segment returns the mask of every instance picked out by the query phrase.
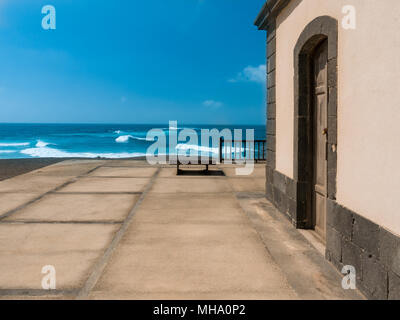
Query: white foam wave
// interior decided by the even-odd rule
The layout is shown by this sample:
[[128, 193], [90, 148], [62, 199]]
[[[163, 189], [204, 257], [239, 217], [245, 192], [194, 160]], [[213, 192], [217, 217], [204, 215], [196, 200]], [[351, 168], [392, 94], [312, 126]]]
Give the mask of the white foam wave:
[[51, 144], [52, 143], [43, 142], [45, 141], [38, 140], [35, 146], [39, 148], [45, 147]]
[[118, 139], [117, 137], [115, 141], [119, 143], [125, 143], [129, 141], [129, 139], [133, 136], [127, 135], [123, 135], [125, 136], [119, 136]]
[[0, 143], [0, 147], [7, 147], [22, 146], [26, 146], [31, 144], [28, 142], [24, 142], [22, 143]]
[[178, 144], [176, 147], [176, 149], [181, 150], [195, 150], [201, 152], [213, 153], [218, 154], [219, 152], [219, 148], [213, 148], [202, 146], [186, 144]]
[[13, 150], [0, 150], [0, 153], [4, 153], [2, 154], [9, 153], [13, 153], [17, 151]]
[[120, 136], [114, 140], [118, 143], [125, 143], [129, 142], [130, 139], [138, 140], [142, 140], [146, 141], [147, 140], [146, 138], [131, 136], [133, 135], [122, 135], [124, 136]]
[[30, 148], [20, 151], [20, 153], [33, 157], [46, 158], [99, 158], [97, 157], [106, 158], [131, 158], [145, 156], [145, 154], [141, 153], [102, 153], [80, 152], [69, 152], [47, 147], [40, 147], [38, 148]]

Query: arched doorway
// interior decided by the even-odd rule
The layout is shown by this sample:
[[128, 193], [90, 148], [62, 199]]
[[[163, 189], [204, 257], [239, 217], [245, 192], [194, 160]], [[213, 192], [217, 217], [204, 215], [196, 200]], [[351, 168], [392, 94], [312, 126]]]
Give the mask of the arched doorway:
[[315, 229], [321, 239], [325, 241], [326, 219], [328, 214], [327, 209], [327, 197], [334, 200], [336, 196], [337, 140], [337, 80], [338, 24], [336, 20], [327, 16], [315, 18], [301, 34], [294, 50], [295, 83], [294, 130], [294, 177], [297, 184], [297, 217], [303, 217], [306, 228]]

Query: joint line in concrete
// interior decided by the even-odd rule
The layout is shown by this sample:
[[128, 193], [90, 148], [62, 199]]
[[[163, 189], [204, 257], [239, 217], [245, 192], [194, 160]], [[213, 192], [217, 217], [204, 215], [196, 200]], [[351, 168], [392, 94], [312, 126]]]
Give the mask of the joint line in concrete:
[[82, 300], [86, 299], [90, 292], [94, 287], [101, 276], [104, 270], [114, 251], [117, 247], [123, 237], [131, 222], [136, 213], [148, 192], [149, 192], [155, 181], [160, 172], [160, 168], [158, 168], [146, 186], [143, 192], [126, 218], [120, 229], [118, 230], [113, 239], [101, 258], [98, 260], [93, 269], [85, 284], [80, 291], [75, 299]]
[[[56, 192], [61, 189], [72, 183], [77, 181], [78, 178], [83, 176], [75, 176], [69, 180], [60, 185], [59, 185], [52, 189], [27, 202], [1, 215], [0, 216], [0, 223], [2, 223], [2, 220], [32, 204], [40, 200], [46, 196], [47, 195]], [[89, 174], [93, 171], [102, 166], [100, 165], [90, 170], [85, 174]]]

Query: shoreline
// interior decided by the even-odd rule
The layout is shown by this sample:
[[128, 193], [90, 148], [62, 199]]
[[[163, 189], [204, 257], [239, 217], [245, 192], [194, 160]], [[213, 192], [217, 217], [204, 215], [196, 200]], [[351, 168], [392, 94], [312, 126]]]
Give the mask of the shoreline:
[[[6, 180], [14, 177], [20, 175], [60, 162], [68, 160], [85, 160], [90, 161], [103, 160], [108, 161], [123, 160], [142, 161], [146, 161], [147, 159], [144, 155], [139, 157], [115, 158], [105, 158], [99, 157], [95, 158], [77, 157], [69, 157], [57, 158], [53, 157], [45, 158], [28, 158], [0, 159], [0, 181]], [[169, 162], [169, 155], [166, 156], [166, 161]]]

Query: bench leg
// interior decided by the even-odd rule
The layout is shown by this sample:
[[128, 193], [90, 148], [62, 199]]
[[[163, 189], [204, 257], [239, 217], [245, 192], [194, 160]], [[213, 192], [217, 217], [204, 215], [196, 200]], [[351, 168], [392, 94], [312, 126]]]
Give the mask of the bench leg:
[[177, 162], [177, 174], [178, 176], [180, 171], [179, 170], [179, 162]]

